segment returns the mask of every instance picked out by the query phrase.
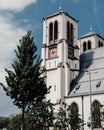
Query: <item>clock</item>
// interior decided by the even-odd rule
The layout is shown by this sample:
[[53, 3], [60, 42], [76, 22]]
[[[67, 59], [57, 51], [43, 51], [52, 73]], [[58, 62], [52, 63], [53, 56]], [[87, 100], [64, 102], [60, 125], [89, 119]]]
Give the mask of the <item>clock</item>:
[[49, 57], [52, 58], [56, 57], [57, 55], [57, 48], [50, 48], [49, 51]]

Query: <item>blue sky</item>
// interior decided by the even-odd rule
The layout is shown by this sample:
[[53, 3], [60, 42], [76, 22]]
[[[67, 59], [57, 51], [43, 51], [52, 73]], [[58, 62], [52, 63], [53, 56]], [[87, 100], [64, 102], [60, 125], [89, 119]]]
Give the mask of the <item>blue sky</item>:
[[[0, 3], [0, 82], [6, 83], [5, 82], [5, 78], [4, 78], [6, 74], [4, 70], [4, 68], [12, 69], [11, 68], [11, 64], [12, 64], [15, 57], [14, 50], [16, 47], [20, 38], [25, 34], [27, 30], [32, 30], [32, 35], [34, 36], [36, 44], [38, 47], [38, 52], [40, 55], [40, 51], [42, 44], [42, 18], [57, 12], [60, 4], [62, 5], [63, 10], [76, 19], [79, 20], [78, 27], [78, 36], [79, 36], [83, 35], [89, 31], [90, 25], [92, 25], [94, 31], [102, 36], [104, 36], [104, 17], [103, 12], [104, 4], [104, 0], [17, 0], [1, 0]], [[17, 113], [20, 111], [12, 104], [12, 100], [8, 97], [6, 96], [4, 91], [0, 87], [0, 116], [8, 116], [13, 113]]]

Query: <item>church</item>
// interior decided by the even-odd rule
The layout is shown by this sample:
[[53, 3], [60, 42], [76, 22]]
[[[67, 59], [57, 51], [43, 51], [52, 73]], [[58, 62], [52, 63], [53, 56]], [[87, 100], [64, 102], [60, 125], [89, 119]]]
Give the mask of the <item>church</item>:
[[78, 27], [78, 21], [67, 13], [63, 11], [61, 6], [60, 5], [59, 10], [59, 11], [51, 15], [44, 18], [43, 19], [43, 43], [41, 51], [42, 63], [42, 68], [45, 69], [44, 76], [46, 76], [45, 82], [46, 82], [47, 87], [51, 86], [51, 88], [50, 92], [47, 96], [47, 99], [51, 99], [52, 103], [56, 104], [56, 107], [64, 102], [76, 109], [78, 110], [78, 112], [81, 116], [82, 120], [84, 120], [85, 124], [83, 127], [84, 130], [89, 130], [89, 127], [87, 126], [87, 122], [89, 122], [89, 118], [90, 118], [97, 122], [97, 126], [93, 126], [93, 130], [101, 126], [100, 115], [100, 105], [104, 105], [104, 50], [104, 38], [98, 34], [93, 31], [92, 27], [91, 26], [89, 32], [78, 38], [78, 30], [77, 25]]

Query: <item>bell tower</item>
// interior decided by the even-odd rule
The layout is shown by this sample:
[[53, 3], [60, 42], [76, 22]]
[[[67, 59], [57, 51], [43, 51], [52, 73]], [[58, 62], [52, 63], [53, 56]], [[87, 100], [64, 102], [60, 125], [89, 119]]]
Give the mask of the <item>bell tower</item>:
[[62, 10], [62, 9], [61, 5], [58, 12], [49, 16], [45, 18], [43, 18], [43, 45], [41, 53], [42, 55], [42, 68], [46, 69], [44, 74], [46, 77], [46, 81], [47, 87], [51, 86], [50, 92], [47, 97], [47, 99], [51, 99], [51, 102], [55, 104], [57, 104], [64, 101], [64, 96], [67, 96], [70, 91], [70, 84], [73, 79], [78, 75], [79, 71], [79, 49], [77, 45], [78, 44], [77, 33], [77, 23], [78, 21], [70, 16]]

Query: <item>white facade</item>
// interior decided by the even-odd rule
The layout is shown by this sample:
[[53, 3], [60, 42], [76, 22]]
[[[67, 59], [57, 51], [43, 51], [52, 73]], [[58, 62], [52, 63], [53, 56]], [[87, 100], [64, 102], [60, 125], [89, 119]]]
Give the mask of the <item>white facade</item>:
[[[42, 67], [45, 67], [46, 71], [46, 82], [48, 87], [51, 86], [51, 90], [50, 93], [47, 98], [50, 99], [53, 103], [57, 103], [57, 101], [64, 100], [64, 98], [63, 97], [67, 95], [69, 93], [70, 89], [70, 84], [73, 78], [78, 75], [79, 67], [79, 59], [78, 55], [79, 51], [77, 46], [76, 48], [77, 42], [78, 44], [77, 35], [77, 21], [61, 10], [59, 10], [59, 12], [48, 17], [43, 19], [43, 38], [42, 57], [43, 61], [42, 63]], [[73, 37], [72, 43], [69, 43], [68, 39], [67, 38], [67, 22], [69, 22], [72, 27], [73, 34], [72, 39]], [[55, 30], [55, 22], [57, 23], [57, 30]], [[55, 40], [55, 31], [56, 31], [57, 38]]]
[[60, 7], [59, 12], [58, 12], [54, 14], [43, 19], [43, 37], [42, 58], [42, 68], [46, 70], [44, 74], [46, 77], [46, 81], [47, 87], [51, 86], [50, 92], [47, 97], [47, 100], [50, 99], [52, 103], [61, 105], [62, 102], [65, 102], [70, 105], [74, 102], [76, 103], [78, 107], [79, 113], [86, 124], [83, 128], [84, 130], [88, 130], [87, 122], [89, 122], [89, 118], [91, 114], [91, 110], [90, 107], [92, 102], [97, 101], [101, 104], [104, 104], [104, 98], [103, 100], [104, 92], [104, 87], [103, 89], [104, 83], [104, 46], [103, 48], [104, 43], [104, 39], [100, 36], [92, 31], [91, 27], [89, 32], [78, 39], [77, 32], [77, 23], [78, 21], [67, 14], [67, 13], [63, 12], [61, 8]]

